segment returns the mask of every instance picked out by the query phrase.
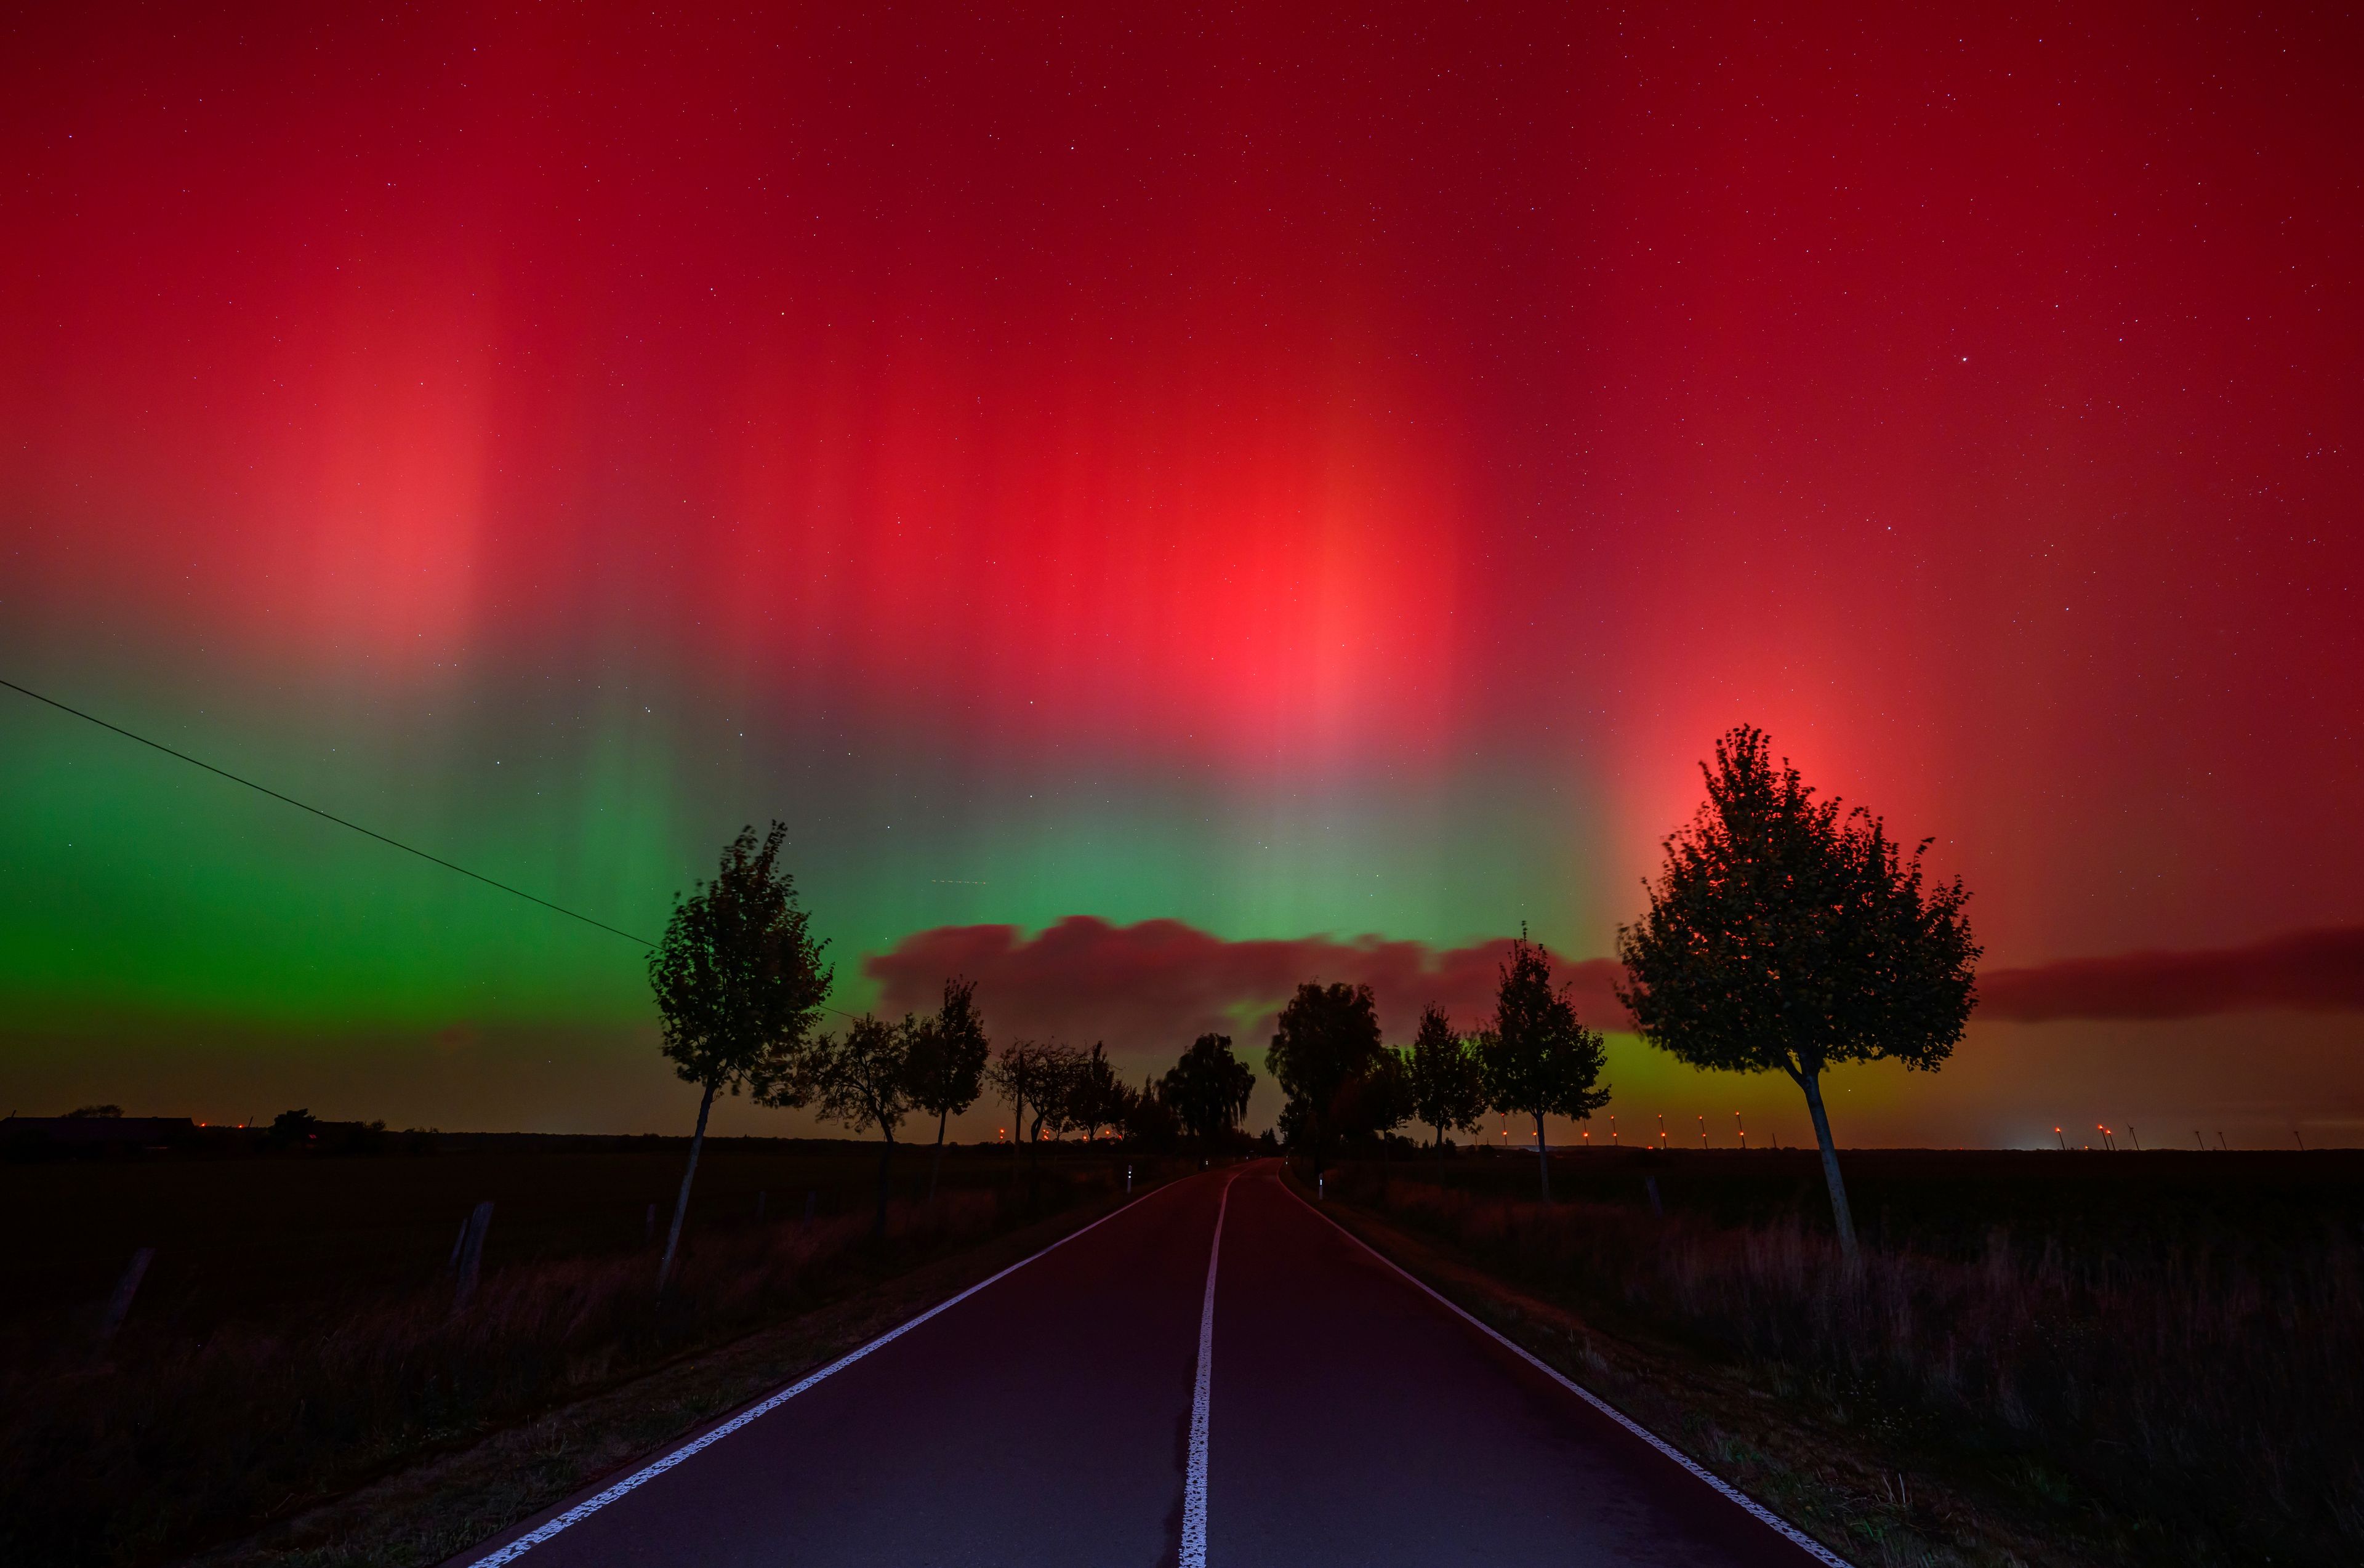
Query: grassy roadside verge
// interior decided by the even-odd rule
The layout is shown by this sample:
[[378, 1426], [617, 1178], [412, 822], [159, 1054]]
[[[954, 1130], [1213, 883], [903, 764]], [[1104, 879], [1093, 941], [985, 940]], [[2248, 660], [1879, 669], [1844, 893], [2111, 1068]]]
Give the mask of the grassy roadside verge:
[[443, 1562], [610, 1474], [656, 1456], [692, 1430], [856, 1348], [907, 1319], [1164, 1184], [1140, 1184], [1130, 1201], [1120, 1195], [1077, 1205], [1034, 1224], [993, 1237], [716, 1349], [686, 1357], [619, 1386], [543, 1413], [288, 1518], [243, 1542], [192, 1560], [204, 1568], [410, 1568]]
[[[1341, 1199], [1335, 1180], [1321, 1212], [1410, 1273], [1853, 1562], [1867, 1565], [1973, 1565], [1977, 1568], [2034, 1568], [2138, 1561], [2133, 1543], [2067, 1490], [2001, 1487], [1947, 1455], [1912, 1412], [1882, 1402], [1869, 1387], [1808, 1389], [1711, 1356], [1642, 1321], [1534, 1295], [1482, 1266], [1451, 1240], [1398, 1222], [1370, 1203]], [[1288, 1180], [1309, 1202], [1313, 1195], [1291, 1171]]]

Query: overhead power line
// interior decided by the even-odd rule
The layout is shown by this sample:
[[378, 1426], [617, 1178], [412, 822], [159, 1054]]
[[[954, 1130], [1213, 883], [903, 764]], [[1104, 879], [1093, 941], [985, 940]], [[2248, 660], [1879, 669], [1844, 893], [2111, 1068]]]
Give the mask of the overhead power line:
[[651, 949], [656, 944], [644, 938], [499, 881], [212, 764], [2, 677], [0, 685], [56, 709], [377, 841], [581, 922]]

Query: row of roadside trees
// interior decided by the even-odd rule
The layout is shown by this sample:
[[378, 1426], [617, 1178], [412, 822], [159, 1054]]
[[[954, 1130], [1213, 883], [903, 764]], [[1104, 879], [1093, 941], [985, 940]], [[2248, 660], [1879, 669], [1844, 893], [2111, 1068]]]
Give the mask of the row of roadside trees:
[[[1869, 812], [1818, 795], [1753, 726], [1723, 735], [1701, 770], [1707, 796], [1691, 822], [1669, 836], [1642, 917], [1617, 935], [1624, 979], [1616, 993], [1645, 1040], [1697, 1069], [1787, 1074], [1801, 1089], [1812, 1121], [1841, 1248], [1852, 1258], [1857, 1240], [1821, 1085], [1831, 1066], [1882, 1059], [1933, 1072], [1948, 1060], [1974, 1006], [1977, 946], [1967, 920], [1962, 883], [1933, 880], [1923, 864], [1929, 839], [1906, 851]], [[1578, 1022], [1566, 986], [1553, 987], [1547, 958], [1522, 931], [1501, 970], [1493, 1018], [1475, 1036], [1463, 1036], [1432, 1006], [1408, 1051], [1384, 1048], [1368, 987], [1304, 984], [1282, 1013], [1267, 1062], [1288, 1100], [1281, 1125], [1289, 1141], [1310, 1146], [1318, 1168], [1325, 1144], [1339, 1134], [1378, 1133], [1414, 1119], [1437, 1129], [1472, 1129], [1488, 1110], [1533, 1119], [1544, 1199], [1550, 1199], [1544, 1124], [1547, 1115], [1583, 1119], [1608, 1101], [1601, 1036]]]
[[894, 1021], [863, 1014], [832, 1033], [820, 1028], [833, 974], [778, 855], [786, 831], [776, 821], [763, 839], [745, 828], [722, 852], [715, 877], [679, 900], [648, 966], [666, 1056], [702, 1093], [692, 1145], [660, 1266], [660, 1289], [671, 1272], [715, 1098], [746, 1092], [759, 1106], [814, 1109], [822, 1119], [881, 1140], [875, 1229], [884, 1233], [897, 1134], [915, 1117], [936, 1122], [927, 1197], [934, 1198], [948, 1124], [990, 1091], [1010, 1108], [1012, 1141], [1030, 1150], [1030, 1203], [1038, 1193], [1040, 1144], [1076, 1132], [1088, 1140], [1111, 1129], [1160, 1147], [1184, 1132], [1208, 1145], [1237, 1134], [1255, 1078], [1232, 1054], [1228, 1036], [1202, 1035], [1165, 1074], [1137, 1088], [1121, 1081], [1101, 1043], [1085, 1051], [1052, 1041], [1019, 1038], [994, 1048], [969, 981], [947, 979], [937, 1012]]
[[[1279, 1119], [1282, 1141], [1310, 1151], [1317, 1173], [1333, 1140], [1387, 1134], [1410, 1121], [1430, 1127], [1439, 1146], [1449, 1130], [1475, 1131], [1489, 1111], [1533, 1120], [1539, 1156], [1544, 1152], [1545, 1117], [1587, 1118], [1610, 1098], [1599, 1080], [1606, 1057], [1602, 1037], [1578, 1021], [1565, 987], [1554, 988], [1547, 955], [1521, 930], [1500, 971], [1495, 1010], [1488, 1025], [1471, 1036], [1459, 1033], [1435, 1005], [1424, 1009], [1411, 1046], [1399, 1051], [1383, 1045], [1374, 994], [1368, 985], [1304, 984], [1282, 1010], [1266, 1062], [1287, 1101]], [[1540, 1160], [1542, 1193], [1549, 1200], [1549, 1161]]]
[[[1886, 1059], [1933, 1071], [1948, 1059], [1973, 1006], [1977, 948], [1963, 913], [1965, 889], [1924, 874], [1925, 839], [1907, 854], [1876, 817], [1816, 794], [1755, 728], [1724, 735], [1703, 771], [1707, 798], [1691, 823], [1670, 835], [1642, 917], [1619, 930], [1620, 997], [1645, 1040], [1696, 1068], [1790, 1075], [1809, 1105], [1841, 1245], [1852, 1256], [1855, 1232], [1820, 1086], [1835, 1063]], [[1012, 1140], [1038, 1152], [1043, 1137], [1114, 1129], [1154, 1143], [1184, 1131], [1207, 1146], [1237, 1135], [1255, 1079], [1221, 1034], [1201, 1035], [1167, 1073], [1137, 1089], [1121, 1082], [1099, 1044], [1087, 1051], [1037, 1040], [989, 1042], [969, 982], [948, 979], [938, 1013], [895, 1022], [864, 1015], [835, 1034], [818, 1032], [832, 975], [777, 856], [786, 830], [776, 822], [760, 842], [750, 827], [726, 848], [714, 880], [680, 900], [649, 966], [668, 1058], [704, 1095], [659, 1278], [670, 1271], [714, 1097], [747, 1090], [760, 1105], [815, 1108], [825, 1119], [881, 1137], [877, 1224], [883, 1231], [896, 1133], [914, 1114], [936, 1118], [931, 1197], [947, 1125], [990, 1089], [1012, 1109]], [[1543, 1197], [1550, 1199], [1545, 1118], [1585, 1118], [1609, 1100], [1602, 1035], [1585, 1025], [1523, 926], [1501, 968], [1492, 1017], [1467, 1035], [1430, 1006], [1408, 1050], [1386, 1047], [1369, 986], [1307, 982], [1281, 1010], [1266, 1064], [1285, 1099], [1279, 1134], [1320, 1162], [1333, 1141], [1418, 1122], [1435, 1131], [1473, 1130], [1489, 1110], [1533, 1123]]]

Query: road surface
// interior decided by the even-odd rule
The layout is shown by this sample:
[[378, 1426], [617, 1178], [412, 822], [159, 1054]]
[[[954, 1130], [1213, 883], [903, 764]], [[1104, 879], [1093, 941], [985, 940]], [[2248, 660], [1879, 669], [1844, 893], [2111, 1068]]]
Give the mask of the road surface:
[[1382, 1262], [1292, 1194], [1266, 1162], [1202, 1173], [1151, 1194], [825, 1373], [757, 1403], [640, 1471], [615, 1478], [452, 1562], [530, 1568], [878, 1568], [883, 1565], [1239, 1568], [1526, 1563], [1712, 1565], [1836, 1562], [1697, 1474]]

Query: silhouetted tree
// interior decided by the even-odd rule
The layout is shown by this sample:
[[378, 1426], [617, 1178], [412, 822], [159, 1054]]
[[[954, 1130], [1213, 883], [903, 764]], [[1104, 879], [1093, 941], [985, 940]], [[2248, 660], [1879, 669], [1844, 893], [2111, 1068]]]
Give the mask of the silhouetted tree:
[[1386, 1193], [1390, 1140], [1394, 1129], [1415, 1117], [1416, 1109], [1408, 1052], [1383, 1048], [1367, 1072], [1349, 1089], [1351, 1126], [1355, 1131], [1373, 1133], [1378, 1139], [1381, 1194]]
[[1096, 1042], [1089, 1052], [1080, 1060], [1069, 1094], [1070, 1122], [1082, 1131], [1088, 1144], [1102, 1126], [1113, 1127], [1123, 1120], [1131, 1092], [1119, 1079], [1101, 1042]]
[[1364, 1126], [1384, 1138], [1391, 1136], [1396, 1129], [1414, 1119], [1417, 1114], [1411, 1074], [1409, 1051], [1384, 1050], [1367, 1081]]
[[1857, 1239], [1819, 1082], [1832, 1063], [1889, 1059], [1933, 1072], [1950, 1056], [1975, 1003], [1974, 969], [1979, 952], [1962, 910], [1968, 896], [1959, 882], [1929, 884], [1922, 862], [1929, 840], [1903, 857], [1879, 818], [1832, 797], [1820, 801], [1786, 760], [1776, 768], [1764, 733], [1744, 725], [1717, 740], [1713, 767], [1701, 764], [1708, 797], [1690, 824], [1665, 840], [1666, 862], [1640, 922], [1620, 929], [1619, 951], [1630, 977], [1619, 993], [1645, 1039], [1689, 1065], [1740, 1072], [1785, 1071], [1802, 1090], [1814, 1126], [1839, 1240], [1852, 1261]]
[[320, 1124], [308, 1109], [300, 1108], [279, 1112], [262, 1139], [265, 1146], [271, 1148], [301, 1148], [316, 1137]]
[[1489, 1106], [1504, 1113], [1533, 1118], [1543, 1202], [1550, 1202], [1549, 1169], [1544, 1123], [1548, 1114], [1583, 1120], [1610, 1099], [1608, 1089], [1595, 1087], [1605, 1059], [1602, 1038], [1578, 1022], [1564, 986], [1553, 989], [1548, 961], [1542, 948], [1526, 940], [1523, 925], [1501, 970], [1493, 1026], [1480, 1037], [1479, 1057]]
[[946, 980], [939, 1014], [909, 1026], [908, 1056], [911, 1103], [917, 1111], [938, 1114], [939, 1126], [930, 1169], [928, 1202], [935, 1197], [949, 1115], [965, 1113], [979, 1097], [990, 1045], [974, 1003], [975, 983], [961, 979]]
[[1488, 1106], [1482, 1067], [1470, 1042], [1455, 1031], [1439, 1008], [1433, 1004], [1424, 1009], [1410, 1054], [1409, 1075], [1416, 1118], [1435, 1129], [1434, 1146], [1439, 1151], [1446, 1130], [1476, 1131]]
[[1321, 1171], [1325, 1141], [1339, 1129], [1336, 1110], [1340, 1095], [1371, 1070], [1382, 1049], [1374, 1000], [1369, 985], [1301, 984], [1280, 1015], [1267, 1056], [1267, 1067], [1288, 1100], [1283, 1111], [1283, 1132], [1310, 1142], [1317, 1174]]
[[1054, 1141], [1079, 1126], [1079, 1090], [1088, 1058], [1083, 1051], [1055, 1042], [1044, 1045], [1037, 1062], [1038, 1087], [1030, 1125], [1030, 1141], [1039, 1141], [1046, 1130]]
[[820, 1116], [858, 1132], [876, 1129], [882, 1138], [874, 1235], [886, 1234], [895, 1131], [911, 1109], [909, 1059], [913, 1039], [921, 1028], [914, 1019], [896, 1026], [866, 1014], [850, 1024], [842, 1039], [823, 1035], [803, 1056], [786, 1080], [758, 1089], [759, 1103], [816, 1106]]
[[775, 820], [761, 844], [749, 826], [722, 851], [716, 877], [684, 901], [677, 895], [667, 929], [649, 961], [649, 977], [659, 1013], [663, 1055], [674, 1062], [677, 1075], [703, 1089], [690, 1154], [660, 1266], [659, 1287], [662, 1291], [677, 1247], [712, 1103], [718, 1089], [732, 1093], [760, 1077], [784, 1078], [805, 1045], [833, 976], [820, 960], [825, 942], [811, 939], [789, 874], [776, 863], [786, 828]]
[[1245, 1115], [1255, 1080], [1254, 1073], [1233, 1055], [1231, 1037], [1213, 1032], [1200, 1035], [1160, 1080], [1160, 1095], [1188, 1133], [1210, 1150], [1237, 1126]]
[[1130, 1091], [1125, 1121], [1126, 1137], [1148, 1149], [1169, 1150], [1180, 1137], [1180, 1122], [1165, 1098], [1158, 1080], [1152, 1078], [1139, 1091]]
[[1010, 1137], [1013, 1152], [1025, 1143], [1025, 1110], [1036, 1095], [1043, 1044], [1031, 1040], [1020, 1039], [1009, 1041], [998, 1049], [985, 1070], [987, 1084], [998, 1096], [1011, 1106]]
[[1046, 1129], [1056, 1138], [1076, 1126], [1076, 1093], [1087, 1060], [1083, 1052], [1059, 1043], [1050, 1042], [1038, 1045], [1034, 1063], [1035, 1086], [1029, 1126], [1029, 1208], [1039, 1204], [1039, 1162], [1041, 1137]]

